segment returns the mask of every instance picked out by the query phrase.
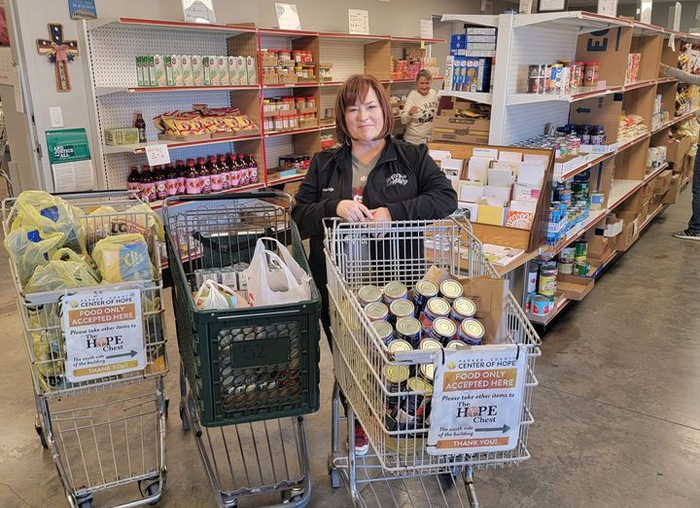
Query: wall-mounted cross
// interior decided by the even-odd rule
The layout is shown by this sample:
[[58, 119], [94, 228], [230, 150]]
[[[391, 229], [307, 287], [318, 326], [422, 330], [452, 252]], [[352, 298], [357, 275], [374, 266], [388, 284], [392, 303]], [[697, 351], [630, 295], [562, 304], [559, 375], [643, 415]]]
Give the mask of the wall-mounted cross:
[[61, 24], [50, 24], [48, 26], [50, 39], [37, 39], [37, 47], [39, 54], [44, 55], [49, 57], [49, 61], [55, 65], [56, 87], [57, 91], [62, 92], [67, 92], [71, 90], [70, 79], [68, 69], [68, 62], [73, 61], [78, 54], [78, 43], [74, 40], [63, 40], [63, 28]]

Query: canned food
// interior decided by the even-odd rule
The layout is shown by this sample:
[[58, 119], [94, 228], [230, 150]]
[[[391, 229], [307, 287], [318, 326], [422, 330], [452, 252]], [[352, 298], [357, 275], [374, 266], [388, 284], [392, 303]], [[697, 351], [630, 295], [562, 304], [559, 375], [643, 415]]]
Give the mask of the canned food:
[[447, 279], [440, 284], [440, 295], [450, 303], [463, 294], [463, 289], [461, 284], [455, 280]]
[[435, 366], [432, 362], [428, 364], [422, 364], [419, 369], [419, 374], [420, 372], [421, 377], [432, 384], [434, 379]]
[[560, 262], [558, 265], [558, 270], [559, 274], [562, 274], [569, 275], [573, 273], [573, 267], [574, 267], [573, 263], [566, 263]]
[[404, 339], [396, 338], [388, 345], [388, 350], [393, 353], [409, 351], [412, 351], [413, 349], [412, 345]]
[[400, 319], [408, 317], [414, 317], [415, 308], [412, 302], [408, 300], [396, 300], [391, 303], [389, 307], [390, 313], [390, 319], [395, 323], [399, 321]]
[[449, 342], [446, 344], [445, 349], [452, 350], [461, 349], [465, 349], [469, 346], [461, 340], [453, 340]]
[[444, 317], [440, 317], [433, 320], [430, 336], [444, 345], [454, 338], [457, 332], [457, 326], [451, 319]]
[[532, 314], [540, 316], [544, 316], [549, 312], [550, 308], [550, 301], [548, 297], [541, 295], [535, 295], [532, 300], [532, 305], [531, 310]]
[[457, 332], [458, 338], [465, 343], [471, 345], [477, 345], [481, 344], [485, 333], [485, 329], [482, 323], [475, 319], [469, 318], [471, 319], [465, 319], [461, 324]]
[[544, 76], [538, 76], [534, 77], [528, 77], [528, 93], [543, 94], [546, 90], [546, 80]]
[[394, 332], [393, 328], [391, 324], [385, 321], [376, 321], [372, 323], [372, 326], [379, 336], [380, 340], [386, 345], [388, 346], [390, 342], [394, 339]]
[[538, 288], [539, 286], [539, 294], [547, 296], [556, 294], [557, 282], [556, 276], [557, 274], [557, 268], [550, 269], [546, 269], [542, 268], [540, 271]]
[[372, 285], [368, 285], [360, 288], [357, 294], [360, 304], [364, 307], [369, 304], [375, 302], [381, 301], [382, 297], [382, 292], [380, 288]]
[[[410, 376], [410, 372], [408, 367], [404, 365], [387, 365], [384, 369], [385, 386], [390, 393], [396, 393], [405, 391], [406, 386], [406, 382]], [[392, 409], [396, 407], [403, 398], [400, 396], [389, 396], [387, 399], [387, 407]]]
[[599, 73], [599, 63], [596, 61], [592, 61], [590, 62], [586, 62], [584, 71], [584, 75], [583, 82], [584, 86], [596, 86], [598, 81]]
[[476, 304], [471, 299], [464, 297], [457, 297], [453, 303], [451, 312], [449, 317], [456, 322], [459, 323], [468, 318], [472, 318], [476, 312]]
[[575, 251], [574, 258], [584, 258], [584, 260], [587, 256], [587, 242], [585, 241], [578, 241], [574, 243]]
[[365, 313], [370, 320], [371, 321], [387, 321], [389, 317], [389, 308], [384, 304], [380, 302], [374, 302], [367, 305], [364, 309]]
[[407, 341], [414, 349], [419, 347], [421, 336], [421, 323], [417, 318], [407, 317], [399, 320], [396, 324], [396, 338]]
[[573, 247], [567, 247], [563, 249], [562, 250], [559, 255], [559, 259], [561, 263], [573, 263], [575, 256], [575, 248]]
[[432, 328], [432, 324], [435, 319], [439, 317], [448, 317], [450, 313], [451, 307], [449, 302], [443, 298], [435, 297], [428, 300], [421, 318], [422, 328], [424, 334], [428, 335]]
[[419, 348], [422, 350], [431, 350], [442, 349], [442, 345], [439, 341], [432, 338], [424, 338], [420, 343]]
[[387, 284], [384, 288], [383, 302], [388, 305], [395, 300], [406, 299], [408, 294], [406, 286], [400, 282], [395, 281]]
[[432, 396], [433, 390], [432, 383], [418, 377], [412, 377], [407, 380], [407, 389], [411, 392], [417, 392], [407, 396], [404, 403], [403, 408], [405, 412], [411, 419], [407, 423], [413, 421], [422, 422], [427, 415], [427, 406]]
[[416, 317], [418, 317], [425, 307], [428, 300], [438, 295], [438, 286], [433, 282], [425, 280], [421, 280], [416, 283], [413, 293], [413, 302], [415, 307]]

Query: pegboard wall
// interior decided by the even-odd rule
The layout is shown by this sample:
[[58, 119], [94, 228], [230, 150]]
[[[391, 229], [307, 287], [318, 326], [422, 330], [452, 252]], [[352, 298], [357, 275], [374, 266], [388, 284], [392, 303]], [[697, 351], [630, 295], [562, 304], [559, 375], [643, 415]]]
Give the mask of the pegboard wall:
[[295, 150], [292, 136], [279, 136], [277, 137], [267, 138], [265, 141], [265, 155], [267, 164], [269, 168], [276, 168], [279, 164], [279, 157], [282, 156], [295, 154]]
[[568, 123], [570, 106], [568, 102], [556, 101], [551, 102], [546, 102], [530, 104], [513, 105], [506, 108], [506, 125], [504, 135], [501, 144], [506, 145], [526, 139], [544, 133], [544, 128], [547, 123], [551, 123], [556, 126], [564, 125]]
[[364, 45], [363, 41], [348, 39], [328, 39], [320, 38], [320, 63], [332, 63], [333, 67], [331, 73], [333, 81], [344, 81], [353, 74], [360, 74], [364, 73]]

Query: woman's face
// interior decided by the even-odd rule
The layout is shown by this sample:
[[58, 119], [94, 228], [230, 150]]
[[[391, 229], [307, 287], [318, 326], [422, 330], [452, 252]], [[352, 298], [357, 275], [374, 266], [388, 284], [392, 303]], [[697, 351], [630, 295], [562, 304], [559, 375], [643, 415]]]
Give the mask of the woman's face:
[[380, 137], [384, 126], [384, 115], [376, 93], [372, 87], [370, 87], [366, 96], [362, 102], [359, 98], [355, 104], [347, 107], [345, 113], [345, 122], [352, 141], [368, 142], [373, 141]]
[[431, 88], [431, 80], [423, 76], [418, 79], [417, 84], [417, 89], [420, 94], [426, 96], [429, 92]]

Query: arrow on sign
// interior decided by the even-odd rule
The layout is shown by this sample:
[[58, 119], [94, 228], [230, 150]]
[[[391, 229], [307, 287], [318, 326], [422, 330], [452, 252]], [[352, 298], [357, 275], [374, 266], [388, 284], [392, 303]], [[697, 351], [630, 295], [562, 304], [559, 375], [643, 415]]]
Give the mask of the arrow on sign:
[[502, 427], [490, 428], [477, 428], [476, 427], [475, 432], [494, 432], [501, 431], [504, 433], [508, 432], [509, 429], [510, 431], [510, 427], [504, 424]]
[[137, 355], [138, 354], [135, 350], [131, 350], [130, 352], [119, 354], [114, 355], [106, 356], [106, 359], [111, 359], [128, 356], [129, 357], [133, 357]]
[[591, 109], [589, 108], [584, 108], [580, 107], [576, 109], [576, 112], [580, 114], [581, 113], [590, 113], [591, 111]]

